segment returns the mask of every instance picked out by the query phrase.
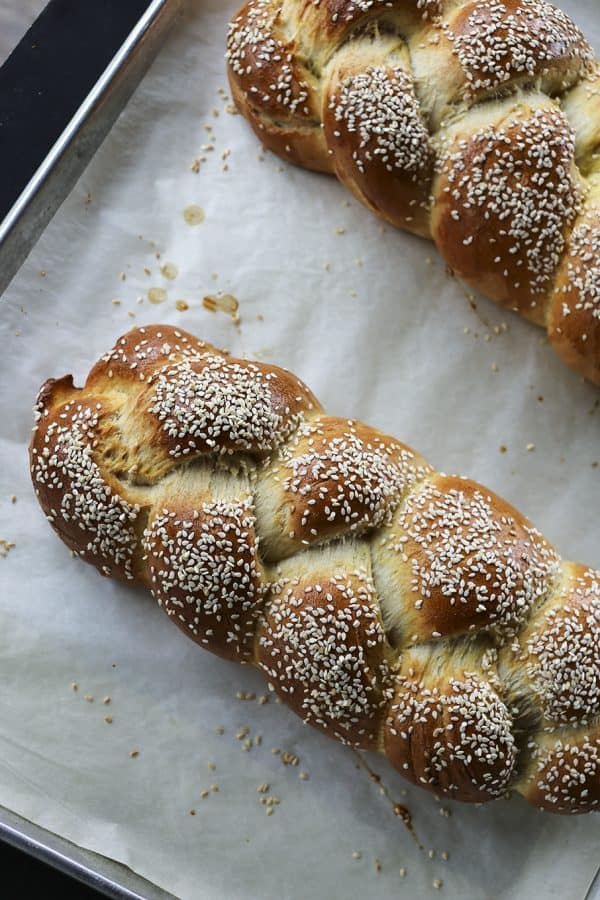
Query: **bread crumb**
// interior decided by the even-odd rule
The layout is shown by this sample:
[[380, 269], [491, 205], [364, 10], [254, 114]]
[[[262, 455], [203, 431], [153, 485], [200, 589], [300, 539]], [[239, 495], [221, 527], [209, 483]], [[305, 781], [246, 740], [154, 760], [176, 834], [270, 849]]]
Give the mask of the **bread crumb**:
[[186, 223], [191, 226], [196, 226], [204, 222], [206, 217], [203, 208], [195, 204], [191, 204], [184, 209], [183, 216]]
[[158, 287], [153, 287], [148, 290], [148, 299], [153, 305], [157, 305], [162, 303], [167, 300], [167, 293], [165, 289]]
[[168, 280], [174, 281], [177, 277], [179, 272], [178, 267], [174, 263], [170, 262], [166, 262], [160, 266], [160, 271], [164, 278]]
[[16, 547], [16, 543], [14, 542], [3, 539], [0, 539], [0, 557], [6, 558], [9, 552]]

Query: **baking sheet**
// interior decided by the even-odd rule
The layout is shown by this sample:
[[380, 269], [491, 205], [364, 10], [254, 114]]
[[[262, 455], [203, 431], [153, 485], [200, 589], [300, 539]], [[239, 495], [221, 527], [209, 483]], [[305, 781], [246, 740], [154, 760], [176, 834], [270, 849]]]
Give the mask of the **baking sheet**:
[[[352, 752], [309, 730], [280, 704], [257, 702], [265, 687], [259, 673], [214, 659], [185, 639], [143, 592], [109, 583], [71, 556], [48, 528], [32, 496], [25, 452], [36, 390], [46, 377], [72, 371], [80, 384], [92, 362], [128, 327], [156, 321], [175, 323], [216, 344], [292, 368], [309, 384], [332, 413], [361, 418], [419, 448], [437, 467], [474, 476], [521, 507], [566, 556], [597, 566], [600, 495], [599, 393], [564, 368], [535, 329], [478, 297], [475, 308], [428, 244], [384, 226], [356, 203], [334, 180], [290, 168], [261, 150], [242, 119], [229, 113], [222, 38], [235, 3], [196, 2], [4, 298], [0, 314], [2, 348], [0, 386], [0, 539], [16, 544], [0, 562], [0, 803], [82, 846], [118, 860], [180, 898], [354, 898], [421, 897], [440, 879], [444, 896], [470, 898], [583, 897], [600, 861], [600, 818], [563, 819], [540, 814], [518, 798], [477, 808], [442, 802], [408, 785], [379, 758], [369, 758], [394, 800], [411, 808], [421, 851]], [[600, 29], [594, 0], [565, 3], [600, 50]], [[203, 308], [202, 297], [222, 291], [239, 298], [241, 323]], [[257, 788], [265, 783], [280, 802], [268, 817]], [[204, 209], [205, 222], [186, 225], [184, 210], [194, 204]], [[151, 287], [168, 291], [162, 304], [148, 302]], [[178, 267], [177, 279], [164, 278], [159, 268], [167, 262]], [[280, 749], [299, 757], [299, 765], [283, 765]], [[263, 741], [245, 751], [249, 736]]]

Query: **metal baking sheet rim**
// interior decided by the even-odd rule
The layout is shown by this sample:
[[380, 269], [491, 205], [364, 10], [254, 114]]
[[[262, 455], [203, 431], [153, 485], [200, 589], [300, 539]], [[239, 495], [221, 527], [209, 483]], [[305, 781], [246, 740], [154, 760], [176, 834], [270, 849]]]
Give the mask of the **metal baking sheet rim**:
[[[84, 849], [0, 806], [0, 838], [13, 846], [75, 878], [115, 900], [178, 900], [173, 895], [164, 891], [121, 864], [108, 858]], [[584, 900], [600, 900], [600, 874], [599, 870]]]
[[184, 7], [184, 0], [152, 0], [149, 6], [68, 124], [21, 194], [0, 225], [0, 297], [9, 285], [62, 202], [66, 198], [107, 134], [149, 67]]
[[0, 838], [12, 846], [45, 863], [50, 865], [109, 897], [119, 900], [174, 900], [173, 895], [164, 891], [121, 864], [108, 858], [84, 849], [0, 806]]
[[[6, 288], [99, 146], [146, 71], [184, 5], [184, 0], [154, 0], [62, 134], [0, 226], [0, 296]], [[47, 830], [0, 806], [0, 839], [28, 854], [60, 870], [108, 896], [120, 900], [175, 900], [174, 896], [157, 887], [118, 862], [85, 849]], [[600, 869], [584, 900], [600, 900]]]

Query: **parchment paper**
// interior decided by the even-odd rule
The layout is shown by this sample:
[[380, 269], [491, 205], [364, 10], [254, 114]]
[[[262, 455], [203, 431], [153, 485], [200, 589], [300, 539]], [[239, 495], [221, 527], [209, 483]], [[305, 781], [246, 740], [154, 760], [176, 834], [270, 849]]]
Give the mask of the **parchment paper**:
[[[423, 853], [350, 751], [314, 733], [278, 704], [236, 699], [237, 691], [263, 693], [264, 683], [258, 673], [221, 662], [186, 640], [146, 594], [110, 583], [70, 555], [48, 527], [32, 495], [26, 453], [34, 397], [43, 379], [73, 371], [80, 384], [92, 362], [131, 326], [155, 321], [174, 322], [216, 344], [288, 366], [305, 380], [334, 414], [359, 417], [420, 449], [437, 467], [473, 476], [521, 507], [568, 558], [599, 566], [598, 517], [600, 494], [598, 392], [565, 369], [546, 345], [541, 332], [478, 297], [476, 311], [429, 244], [383, 227], [333, 180], [294, 169], [261, 152], [244, 121], [226, 111], [223, 47], [225, 24], [235, 4], [205, 0], [192, 8], [8, 292], [1, 307], [0, 538], [16, 544], [0, 562], [0, 803], [81, 845], [114, 858], [182, 898], [412, 898], [434, 893], [432, 881], [440, 878], [446, 898], [582, 898], [600, 860], [600, 817], [564, 819], [538, 813], [519, 798], [474, 808], [443, 802], [407, 785], [379, 757], [371, 760], [395, 800], [411, 808]], [[202, 307], [202, 296], [222, 291], [239, 298], [241, 326]], [[600, 29], [595, 0], [565, 2], [600, 48]], [[207, 219], [195, 228], [185, 223], [182, 211], [193, 203], [203, 208]], [[152, 306], [146, 295], [152, 286], [167, 289], [167, 301]], [[172, 282], [159, 273], [163, 262], [176, 263], [180, 275]], [[259, 799], [270, 794], [281, 800], [270, 817]], [[284, 765], [274, 747], [297, 755], [300, 765]], [[263, 743], [245, 752], [243, 743], [259, 734]], [[198, 173], [191, 171], [193, 160], [205, 156]]]

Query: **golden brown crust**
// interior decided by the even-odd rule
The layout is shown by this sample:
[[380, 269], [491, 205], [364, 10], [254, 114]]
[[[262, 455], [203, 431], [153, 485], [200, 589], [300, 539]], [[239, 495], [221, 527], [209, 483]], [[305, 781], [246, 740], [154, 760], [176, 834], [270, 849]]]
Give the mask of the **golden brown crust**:
[[119, 481], [108, 474], [100, 459], [113, 434], [112, 419], [113, 412], [102, 396], [74, 389], [71, 375], [60, 380], [47, 382], [40, 391], [37, 408], [37, 420], [30, 446], [30, 465], [36, 495], [49, 522], [60, 537], [74, 553], [94, 565], [104, 575], [125, 580], [135, 580], [137, 573], [140, 506], [121, 495]]
[[480, 485], [463, 478], [433, 474], [413, 490], [394, 515], [391, 523], [379, 533], [374, 543], [374, 557], [386, 622], [393, 631], [401, 621], [404, 629], [402, 640], [412, 642], [459, 635], [484, 629], [497, 629], [503, 632], [512, 631], [520, 625], [531, 609], [550, 589], [559, 560], [553, 549], [525, 518], [506, 502]]
[[[226, 455], [241, 452], [261, 456], [274, 450], [279, 443], [294, 432], [300, 421], [317, 407], [314, 396], [299, 380], [283, 369], [245, 360], [229, 360], [226, 354], [175, 329], [141, 329], [142, 338], [123, 337], [92, 371], [87, 383], [88, 388], [105, 378], [113, 389], [127, 381], [137, 388], [126, 408], [127, 427], [122, 442], [130, 460], [135, 459], [135, 478], [139, 483], [154, 484], [182, 461], [213, 453]], [[132, 463], [128, 462], [123, 468], [130, 473]]]
[[445, 31], [472, 93], [477, 97], [510, 83], [513, 88], [518, 84], [536, 79], [544, 91], [550, 94], [562, 92], [586, 73], [593, 59], [593, 51], [580, 30], [565, 13], [548, 3], [538, 0], [473, 0], [458, 6], [455, 15], [450, 15]]
[[596, 384], [600, 384], [600, 182], [597, 189], [597, 204], [590, 207], [577, 223], [570, 237], [567, 251], [558, 275], [548, 321], [549, 338], [554, 348], [568, 365]]
[[[447, 0], [251, 0], [234, 20], [229, 31], [229, 73], [235, 101], [265, 146], [289, 161], [321, 172], [332, 172], [371, 210], [399, 228], [434, 239], [451, 270], [495, 301], [549, 330], [552, 344], [565, 362], [585, 377], [600, 384], [600, 349], [596, 319], [588, 309], [565, 322], [558, 300], [550, 314], [555, 283], [569, 263], [568, 243], [597, 169], [594, 159], [600, 144], [600, 71], [589, 43], [569, 17], [545, 0]], [[583, 265], [587, 281], [597, 280], [598, 263], [589, 259]]]
[[535, 803], [559, 811], [594, 809], [599, 795], [597, 728], [600, 721], [600, 573], [561, 562], [546, 540], [514, 509], [477, 483], [436, 473], [412, 450], [362, 423], [325, 416], [311, 392], [290, 373], [273, 366], [238, 360], [177, 330], [155, 326], [129, 332], [93, 369], [83, 390], [76, 389], [70, 376], [44, 384], [40, 394], [30, 453], [32, 479], [41, 507], [66, 545], [104, 574], [148, 585], [169, 617], [196, 643], [227, 659], [256, 664], [267, 676], [280, 697], [308, 722], [352, 746], [383, 751], [403, 774], [425, 787], [471, 803], [499, 796], [513, 783]]
[[136, 385], [140, 382], [145, 382], [161, 367], [174, 359], [193, 359], [207, 351], [217, 355], [223, 355], [221, 351], [202, 341], [182, 329], [167, 325], [149, 325], [134, 329], [119, 338], [109, 352], [105, 354], [91, 370], [86, 380], [86, 389], [92, 388], [98, 383], [104, 384], [106, 379], [116, 382], [129, 382]]
[[384, 52], [369, 65], [363, 55], [350, 51], [339, 54], [339, 61], [329, 80], [327, 94], [329, 101], [323, 108], [323, 127], [327, 145], [332, 149], [336, 175], [364, 204], [396, 226], [423, 236], [429, 236], [429, 202], [434, 158], [426, 125], [422, 118], [410, 73], [397, 49], [397, 42], [392, 42], [388, 52]]
[[566, 244], [566, 234], [577, 216], [582, 199], [574, 166], [574, 143], [567, 121], [558, 110], [545, 105], [540, 107], [517, 107], [496, 124], [481, 129], [468, 137], [458, 136], [446, 152], [443, 170], [435, 188], [436, 199], [432, 216], [432, 233], [438, 248], [455, 273], [499, 303], [540, 324], [545, 322], [546, 306]]
[[316, 81], [308, 69], [300, 63], [294, 38], [287, 38], [281, 19], [281, 0], [267, 0], [259, 3], [250, 1], [233, 20], [229, 34], [227, 56], [233, 80], [240, 92], [247, 96], [254, 107], [261, 110], [263, 114], [279, 122], [294, 123], [302, 127], [309, 123], [318, 124], [318, 106], [315, 101]]
[[239, 109], [250, 122], [263, 145], [289, 161], [319, 171], [331, 171], [330, 161], [320, 128], [320, 90], [314, 74], [302, 64], [294, 38], [287, 38], [281, 19], [281, 0], [250, 0], [233, 21], [229, 32], [227, 50], [229, 80], [233, 98]]
[[429, 469], [423, 460], [409, 448], [358, 422], [323, 415], [302, 425], [291, 442], [284, 446], [276, 458], [260, 476], [257, 486], [257, 505], [263, 543], [263, 552], [269, 557], [280, 558], [308, 547], [350, 533], [357, 533], [384, 524], [408, 487]]
[[274, 123], [268, 118], [262, 115], [260, 109], [250, 103], [248, 95], [242, 92], [229, 71], [229, 78], [232, 95], [238, 109], [250, 123], [256, 135], [264, 148], [269, 150], [293, 164], [318, 172], [333, 173], [332, 159], [328, 152], [321, 127], [307, 122], [301, 129], [293, 124]]
[[393, 766], [412, 782], [433, 792], [464, 802], [483, 802], [504, 794], [512, 781], [517, 755], [510, 714], [494, 687], [480, 672], [468, 670], [441, 649], [428, 659], [409, 652], [404, 657], [401, 672], [397, 675], [394, 697], [388, 711], [384, 732], [385, 753]]
[[201, 646], [224, 658], [240, 662], [252, 660], [256, 619], [265, 595], [266, 585], [259, 556], [251, 496], [214, 500], [208, 491], [205, 499], [199, 496], [194, 506], [176, 494], [166, 498], [148, 524], [144, 537], [152, 592], [164, 610], [185, 634]]
[[529, 705], [536, 704], [545, 727], [576, 725], [587, 726], [600, 716], [600, 574], [580, 565], [566, 564], [553, 596], [536, 612], [527, 625], [502, 651], [502, 671], [510, 681], [512, 691], [520, 704], [526, 696]]
[[372, 23], [376, 28], [379, 23], [393, 25], [402, 33], [418, 28], [442, 12], [443, 8], [449, 6], [452, 0], [358, 0], [320, 0], [319, 4], [311, 0], [284, 0], [283, 8], [290, 21], [299, 23], [304, 46], [319, 58], [319, 51], [325, 55], [331, 55], [332, 50], [346, 42], [349, 36], [356, 32], [365, 32]]
[[259, 628], [257, 662], [283, 701], [305, 721], [344, 743], [363, 749], [377, 749], [380, 726], [389, 689], [390, 675], [386, 655], [386, 641], [373, 586], [366, 570], [332, 569], [328, 566], [311, 572], [309, 577], [283, 578], [274, 586], [264, 619]]
[[600, 729], [597, 725], [590, 730], [582, 731], [565, 730], [559, 734], [541, 733], [529, 742], [528, 749], [530, 756], [529, 764], [523, 778], [515, 787], [532, 805], [549, 812], [561, 814], [580, 814], [597, 810], [600, 804]]
[[149, 377], [137, 403], [137, 410], [143, 413], [154, 448], [161, 447], [174, 459], [216, 452], [224, 454], [239, 452], [261, 455], [272, 451], [296, 430], [305, 414], [313, 410], [315, 403], [313, 395], [301, 382], [289, 373], [277, 367], [240, 359], [232, 360], [211, 352], [204, 352], [196, 358], [174, 359], [158, 369]]

